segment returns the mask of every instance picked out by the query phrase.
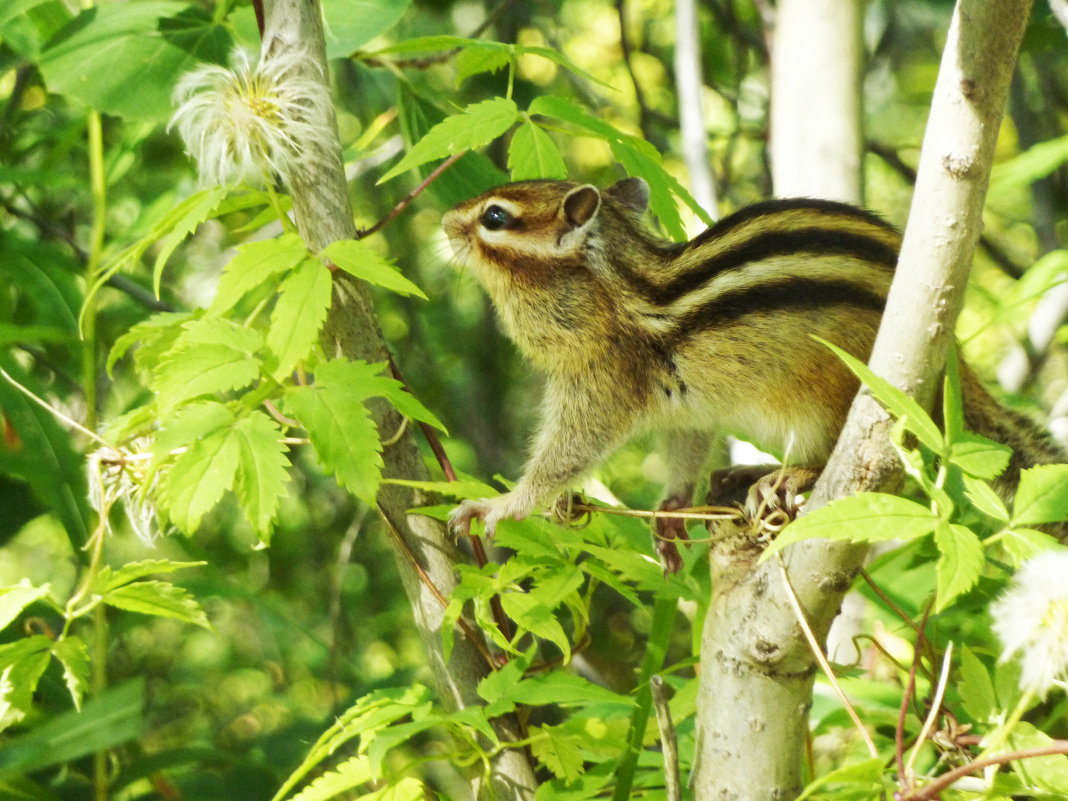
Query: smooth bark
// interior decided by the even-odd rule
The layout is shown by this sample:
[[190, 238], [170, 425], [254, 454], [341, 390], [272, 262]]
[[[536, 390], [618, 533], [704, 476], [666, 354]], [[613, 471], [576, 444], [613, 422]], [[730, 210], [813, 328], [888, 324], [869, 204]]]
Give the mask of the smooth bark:
[[[458, 554], [453, 539], [441, 523], [420, 515], [408, 515], [406, 510], [428, 503], [419, 493], [403, 488], [384, 485], [377, 500], [394, 548], [397, 563], [442, 703], [451, 710], [481, 704], [475, 687], [490, 670], [476, 645], [458, 631], [449, 660], [444, 659], [441, 634], [444, 606], [427, 582], [447, 597], [454, 587]], [[335, 240], [355, 237], [356, 233], [339, 143], [329, 152], [307, 154], [305, 171], [291, 180], [290, 190], [297, 227], [309, 248], [316, 252]], [[334, 299], [322, 341], [328, 355], [383, 362], [388, 356], [366, 284], [337, 272], [334, 278]], [[327, 81], [327, 67], [319, 0], [266, 0], [263, 58], [282, 50], [297, 49], [306, 53], [307, 77]], [[492, 779], [486, 786], [481, 776], [471, 777], [473, 796], [507, 801], [532, 798], [537, 785], [523, 749], [506, 749], [492, 760]], [[426, 481], [430, 476], [409, 427], [383, 454], [385, 476]], [[403, 421], [392, 407], [383, 402], [371, 409], [384, 439], [399, 431]], [[520, 739], [520, 725], [512, 716], [495, 720], [497, 734], [504, 742]], [[322, 122], [336, 133], [336, 119], [331, 111], [331, 118]], [[412, 561], [419, 565], [427, 578], [421, 577]], [[403, 545], [388, 531], [393, 528]]]
[[[903, 251], [870, 364], [873, 369], [929, 407], [945, 364], [981, 224], [981, 211], [996, 139], [1015, 58], [1030, 11], [1031, 0], [960, 0], [955, 10], [935, 89]], [[802, 749], [799, 739], [806, 727], [815, 664], [787, 602], [781, 569], [775, 559], [746, 571], [740, 554], [725, 553], [726, 566], [713, 564], [717, 591], [707, 619], [702, 645], [702, 673], [699, 694], [699, 762], [695, 777], [695, 798], [699, 801], [786, 799], [800, 790]], [[810, 509], [853, 492], [892, 487], [899, 469], [889, 444], [890, 420], [863, 390], [857, 397], [837, 447], [809, 502]], [[864, 557], [864, 547], [811, 540], [787, 549], [782, 563], [815, 635], [823, 637]]]

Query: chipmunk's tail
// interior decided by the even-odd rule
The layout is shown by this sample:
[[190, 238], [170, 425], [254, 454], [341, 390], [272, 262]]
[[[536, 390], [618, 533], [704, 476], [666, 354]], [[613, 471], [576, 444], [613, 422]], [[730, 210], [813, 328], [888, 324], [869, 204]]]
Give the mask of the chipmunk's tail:
[[[1045, 429], [1025, 414], [1006, 408], [997, 401], [968, 366], [961, 362], [960, 371], [966, 428], [1010, 447], [1013, 453], [1007, 469], [997, 481], [995, 487], [1005, 500], [1011, 501], [1019, 484], [1021, 470], [1035, 465], [1068, 463], [1068, 454]], [[1068, 521], [1038, 527], [1064, 542], [1068, 542]]]

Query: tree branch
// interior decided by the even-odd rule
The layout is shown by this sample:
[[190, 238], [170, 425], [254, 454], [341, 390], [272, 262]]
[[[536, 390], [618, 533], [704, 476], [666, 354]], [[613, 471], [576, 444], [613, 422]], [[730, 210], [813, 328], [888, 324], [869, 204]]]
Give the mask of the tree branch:
[[[396, 561], [442, 702], [447, 708], [456, 709], [482, 704], [475, 688], [489, 670], [479, 649], [466, 637], [458, 637], [448, 660], [443, 655], [441, 631], [444, 608], [419, 573], [424, 571], [430, 584], [447, 597], [454, 586], [458, 551], [444, 524], [421, 515], [409, 515], [406, 510], [428, 504], [428, 498], [410, 489], [384, 483], [378, 497], [379, 510], [405, 546], [395, 548]], [[294, 177], [289, 188], [298, 229], [310, 250], [317, 251], [336, 240], [357, 236], [348, 194], [333, 109], [322, 123], [335, 133], [330, 152], [308, 153], [304, 172]], [[322, 338], [327, 355], [385, 362], [388, 356], [366, 284], [335, 272], [333, 305]], [[283, 51], [301, 50], [307, 79], [327, 81], [327, 68], [319, 0], [273, 0], [265, 3], [263, 58], [270, 58]], [[470, 777], [474, 796], [506, 800], [532, 798], [537, 784], [523, 749], [503, 748], [492, 758], [490, 782], [483, 782], [481, 776]], [[384, 476], [426, 480], [430, 476], [409, 427], [396, 442], [384, 448]], [[399, 431], [401, 417], [389, 404], [383, 401], [371, 408], [380, 431]], [[513, 715], [493, 720], [497, 736], [506, 743], [521, 740], [521, 726]]]

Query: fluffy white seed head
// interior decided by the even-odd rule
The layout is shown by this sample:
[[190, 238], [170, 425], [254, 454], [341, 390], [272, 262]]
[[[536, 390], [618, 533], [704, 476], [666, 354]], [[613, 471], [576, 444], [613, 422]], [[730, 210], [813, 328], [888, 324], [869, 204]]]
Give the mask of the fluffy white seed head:
[[1068, 551], [1058, 549], [1041, 554], [1027, 561], [1017, 573], [1009, 590], [991, 608], [995, 631], [1004, 646], [1002, 661], [1006, 661], [1019, 652], [1021, 668], [1020, 687], [1044, 697], [1053, 686], [1068, 687]]
[[253, 66], [245, 50], [234, 50], [229, 71], [217, 65], [204, 65], [186, 74], [179, 80], [174, 93], [175, 111], [169, 126], [177, 128], [188, 153], [197, 161], [201, 183], [235, 185], [240, 184], [261, 185], [278, 179], [285, 185], [307, 158], [336, 146], [331, 129], [330, 99], [323, 82], [302, 77], [305, 65], [299, 52], [290, 50], [264, 58]]

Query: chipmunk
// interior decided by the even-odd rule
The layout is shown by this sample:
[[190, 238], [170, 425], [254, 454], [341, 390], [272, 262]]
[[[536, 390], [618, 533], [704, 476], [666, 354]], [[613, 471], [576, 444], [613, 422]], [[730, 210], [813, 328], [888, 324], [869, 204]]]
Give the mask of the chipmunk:
[[[658, 430], [668, 433], [669, 478], [662, 510], [689, 506], [715, 432], [730, 433], [772, 452], [785, 452], [807, 477], [818, 475], [836, 441], [858, 386], [858, 380], [813, 334], [868, 361], [901, 245], [900, 232], [876, 215], [843, 203], [806, 199], [772, 200], [753, 204], [723, 219], [688, 243], [661, 240], [642, 226], [650, 191], [642, 178], [627, 178], [606, 189], [564, 181], [528, 181], [505, 185], [462, 203], [445, 214], [442, 224], [458, 260], [471, 269], [488, 293], [510, 338], [546, 381], [541, 420], [530, 461], [514, 489], [496, 498], [464, 501], [448, 519], [452, 530], [468, 534], [472, 519], [481, 519], [489, 536], [501, 519], [521, 519], [640, 432]], [[1064, 461], [1064, 456], [1023, 417], [1000, 408], [969, 369], [961, 367], [967, 426], [1015, 449], [1010, 474], [1031, 463]], [[659, 519], [655, 540], [666, 573], [683, 566], [674, 539], [686, 537], [683, 521]]]

